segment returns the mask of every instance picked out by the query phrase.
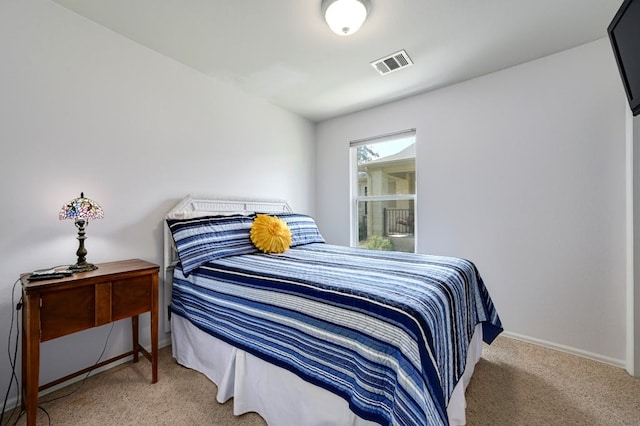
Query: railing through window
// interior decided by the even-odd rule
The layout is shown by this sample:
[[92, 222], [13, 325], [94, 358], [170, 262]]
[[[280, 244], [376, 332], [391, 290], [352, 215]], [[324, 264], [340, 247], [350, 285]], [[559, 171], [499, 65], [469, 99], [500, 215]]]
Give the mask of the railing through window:
[[358, 225], [358, 241], [360, 242], [365, 241], [368, 237], [367, 220], [368, 222], [367, 214], [364, 214], [359, 216]]
[[414, 222], [415, 224], [413, 209], [407, 209], [385, 208], [383, 212], [384, 216], [384, 235], [387, 236], [396, 234], [409, 235], [414, 235]]

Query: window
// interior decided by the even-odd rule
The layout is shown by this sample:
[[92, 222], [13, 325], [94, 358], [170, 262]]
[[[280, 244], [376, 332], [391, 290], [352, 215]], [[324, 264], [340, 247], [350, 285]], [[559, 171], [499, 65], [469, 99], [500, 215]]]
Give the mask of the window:
[[415, 151], [415, 129], [390, 135], [350, 142], [352, 172], [352, 245], [371, 249], [415, 252], [415, 240], [416, 218], [415, 212], [416, 192]]

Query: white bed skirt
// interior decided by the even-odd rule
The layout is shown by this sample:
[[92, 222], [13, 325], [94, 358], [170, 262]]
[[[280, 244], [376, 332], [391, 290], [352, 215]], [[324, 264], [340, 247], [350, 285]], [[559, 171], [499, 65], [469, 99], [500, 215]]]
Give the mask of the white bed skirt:
[[[358, 417], [350, 410], [346, 400], [320, 387], [307, 382], [288, 370], [278, 367], [209, 335], [194, 326], [188, 320], [174, 314], [171, 319], [173, 356], [179, 364], [204, 374], [219, 387], [216, 399], [222, 403], [233, 397], [234, 414], [239, 415], [249, 412], [255, 412], [262, 416], [270, 426], [287, 426], [295, 424], [309, 426], [326, 426], [330, 425], [349, 426], [370, 426], [378, 424]], [[462, 378], [454, 390], [447, 411], [451, 425], [462, 425], [466, 423], [465, 412], [466, 406], [465, 391], [482, 350], [482, 329], [480, 323], [475, 330], [468, 353], [466, 369]]]

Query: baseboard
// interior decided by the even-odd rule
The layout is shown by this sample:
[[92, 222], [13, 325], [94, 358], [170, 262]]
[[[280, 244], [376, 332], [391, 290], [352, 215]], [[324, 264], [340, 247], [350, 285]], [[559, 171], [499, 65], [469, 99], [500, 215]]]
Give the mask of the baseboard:
[[537, 345], [562, 352], [599, 362], [623, 369], [626, 369], [626, 361], [621, 360], [586, 351], [572, 347], [522, 335], [511, 332], [505, 331], [501, 334], [506, 337]]

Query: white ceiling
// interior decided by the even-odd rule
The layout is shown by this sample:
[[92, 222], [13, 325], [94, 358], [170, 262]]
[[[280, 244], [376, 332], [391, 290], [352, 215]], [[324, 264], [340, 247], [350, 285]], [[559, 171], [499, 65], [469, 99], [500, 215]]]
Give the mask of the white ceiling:
[[[321, 16], [319, 0], [53, 0], [61, 5], [113, 31], [215, 78], [232, 83], [248, 92], [314, 121], [322, 120], [452, 84], [538, 58], [607, 36], [606, 28], [623, 0], [371, 0], [371, 12], [360, 31], [351, 36], [342, 37], [331, 32]], [[416, 65], [380, 77], [370, 62], [402, 49], [406, 50]]]

